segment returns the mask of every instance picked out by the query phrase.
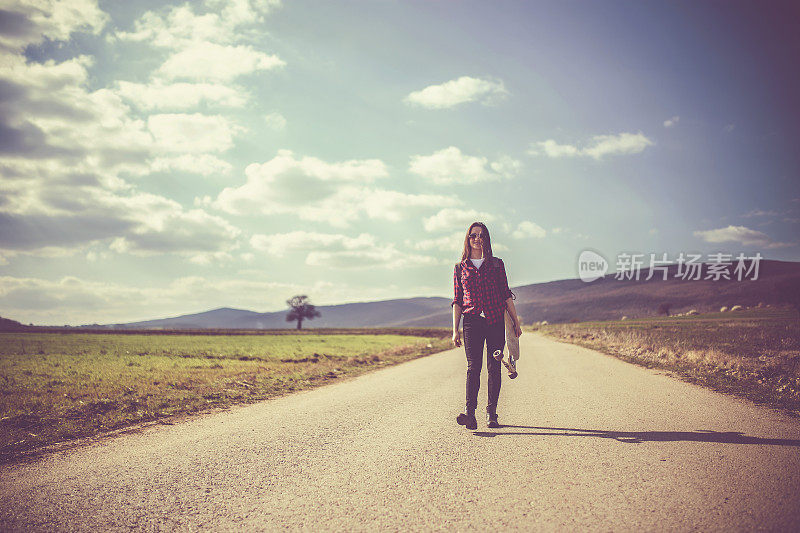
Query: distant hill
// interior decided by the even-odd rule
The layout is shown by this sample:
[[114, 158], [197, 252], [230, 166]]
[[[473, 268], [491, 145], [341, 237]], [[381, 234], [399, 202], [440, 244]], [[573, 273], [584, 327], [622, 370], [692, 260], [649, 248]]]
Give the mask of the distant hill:
[[[449, 309], [449, 299], [434, 297], [414, 298], [362, 303], [354, 303], [330, 306], [316, 306], [322, 315], [310, 321], [304, 321], [303, 328], [379, 327], [404, 326], [407, 321], [434, 314], [441, 314], [442, 310]], [[203, 329], [210, 328], [233, 329], [274, 329], [295, 327], [295, 323], [286, 321], [287, 310], [265, 313], [227, 308], [222, 308], [200, 313], [169, 318], [122, 324], [115, 324], [110, 327], [117, 328], [156, 329]]]
[[24, 325], [19, 322], [6, 318], [0, 317], [0, 331], [3, 331], [7, 332], [12, 331], [22, 331], [31, 328], [31, 326]]
[[[718, 311], [723, 306], [779, 305], [784, 303], [782, 290], [776, 287], [782, 283], [800, 287], [800, 263], [769, 260], [762, 260], [759, 265], [759, 271], [757, 280], [684, 280], [675, 277], [679, 266], [671, 265], [667, 270], [667, 280], [662, 279], [663, 274], [657, 271], [651, 280], [645, 281], [649, 274], [649, 269], [641, 269], [639, 280], [617, 280], [612, 274], [589, 283], [574, 278], [511, 288], [516, 297], [515, 305], [525, 324], [546, 320], [551, 323], [576, 321], [620, 319], [623, 315], [632, 318], [655, 316], [661, 303], [669, 303], [673, 314], [695, 309], [699, 312]], [[441, 311], [412, 318], [394, 325], [405, 327], [419, 327], [450, 326], [452, 322], [451, 310], [448, 302]], [[701, 277], [707, 275], [704, 267]]]
[[784, 303], [782, 291], [776, 287], [782, 283], [800, 286], [800, 263], [769, 260], [761, 260], [759, 267], [758, 280], [683, 280], [675, 277], [678, 265], [671, 265], [668, 270], [668, 280], [661, 280], [661, 272], [656, 272], [651, 280], [645, 281], [650, 269], [642, 269], [639, 280], [616, 280], [612, 274], [587, 284], [577, 279], [557, 281], [515, 288], [518, 299], [517, 308], [525, 323], [546, 320], [552, 323], [557, 322], [618, 319], [625, 315], [631, 318], [657, 315], [658, 306], [663, 303], [671, 304], [671, 313], [677, 313], [695, 309], [700, 312], [717, 311], [723, 306], [778, 305]]
[[[662, 280], [659, 272], [650, 281], [644, 281], [650, 272], [646, 269], [640, 270], [640, 280], [617, 280], [611, 274], [587, 284], [577, 278], [516, 287], [512, 289], [516, 295], [515, 304], [526, 325], [537, 321], [562, 322], [643, 317], [656, 315], [660, 303], [670, 303], [673, 314], [695, 308], [698, 312], [718, 311], [720, 307], [738, 305], [748, 306], [781, 304], [783, 295], [776, 285], [785, 281], [800, 287], [800, 263], [769, 260], [761, 260], [758, 279], [738, 281], [684, 280], [675, 277], [677, 265], [669, 266], [667, 280]], [[322, 316], [304, 323], [303, 329], [361, 327], [450, 327], [452, 320], [449, 298], [431, 297], [348, 304], [317, 307]], [[294, 324], [285, 321], [286, 311], [264, 313], [228, 308], [222, 308], [195, 314], [124, 324], [109, 325], [105, 327], [145, 329], [269, 329], [292, 328]]]

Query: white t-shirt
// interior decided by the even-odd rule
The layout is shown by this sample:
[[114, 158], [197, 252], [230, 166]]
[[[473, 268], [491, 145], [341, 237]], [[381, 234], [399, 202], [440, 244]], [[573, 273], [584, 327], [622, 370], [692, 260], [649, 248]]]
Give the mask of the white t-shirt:
[[480, 258], [482, 259], [470, 259], [474, 266], [479, 269], [484, 261], [484, 258]]

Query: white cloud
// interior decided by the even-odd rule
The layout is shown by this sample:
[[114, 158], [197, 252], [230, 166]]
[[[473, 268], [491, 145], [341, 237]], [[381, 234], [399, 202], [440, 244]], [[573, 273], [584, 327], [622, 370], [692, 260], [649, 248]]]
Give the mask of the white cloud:
[[153, 135], [156, 145], [163, 151], [167, 152], [190, 153], [217, 152], [225, 151], [232, 147], [234, 136], [242, 130], [228, 119], [219, 115], [212, 116], [196, 113], [192, 114], [167, 114], [149, 115], [147, 122], [148, 128]]
[[550, 230], [553, 235], [565, 235], [563, 236], [571, 235], [578, 239], [586, 240], [590, 238], [589, 236], [575, 231], [569, 228], [561, 227], [555, 227]]
[[330, 163], [314, 157], [296, 158], [290, 150], [280, 150], [272, 160], [262, 164], [254, 163], [245, 168], [246, 183], [238, 187], [226, 187], [216, 199], [208, 198], [198, 199], [198, 205], [210, 205], [232, 214], [255, 214], [292, 213], [306, 220], [323, 221], [342, 227], [363, 215], [397, 221], [415, 210], [456, 204], [458, 200], [440, 195], [418, 195], [378, 189], [366, 186], [377, 180], [389, 177], [386, 165], [378, 159], [352, 160]]
[[265, 118], [266, 126], [274, 130], [281, 130], [285, 129], [287, 122], [284, 116], [276, 112], [268, 114]]
[[234, 256], [228, 252], [218, 251], [216, 252], [200, 252], [192, 254], [189, 258], [189, 262], [199, 265], [208, 265], [217, 263], [233, 261]]
[[349, 250], [332, 252], [324, 251], [313, 251], [306, 257], [306, 264], [320, 267], [346, 269], [385, 268], [390, 269], [405, 269], [419, 267], [441, 265], [442, 261], [433, 257], [411, 254], [396, 249], [394, 245], [373, 246], [370, 250]]
[[[451, 259], [455, 256], [460, 257], [466, 235], [466, 228], [469, 223], [464, 223], [465, 227], [463, 231], [459, 231], [451, 234], [436, 238], [412, 240], [408, 239], [404, 242], [404, 246], [409, 249], [424, 251], [432, 251]], [[492, 239], [492, 248], [494, 253], [508, 251], [508, 247]]]
[[662, 122], [665, 128], [669, 128], [675, 125], [679, 122], [680, 118], [679, 116], [674, 116]]
[[201, 255], [227, 253], [236, 248], [239, 230], [220, 217], [209, 214], [199, 209], [186, 210], [175, 201], [156, 195], [144, 193], [122, 195], [94, 186], [77, 187], [65, 185], [49, 187], [32, 194], [23, 211], [1, 213], [0, 248], [7, 253], [51, 254], [56, 253], [75, 253], [93, 244], [104, 243], [114, 252], [144, 255], [172, 253], [191, 258]]
[[465, 232], [457, 232], [445, 236], [429, 239], [409, 239], [404, 242], [406, 248], [423, 251], [445, 251], [449, 252], [461, 249], [465, 236]]
[[158, 157], [152, 160], [150, 167], [151, 170], [164, 172], [173, 171], [177, 171], [198, 174], [204, 176], [219, 174], [224, 175], [229, 174], [232, 168], [231, 164], [210, 154], [184, 154], [174, 157]]
[[493, 221], [495, 217], [489, 213], [472, 210], [463, 209], [445, 208], [434, 215], [423, 220], [423, 225], [426, 231], [431, 232], [462, 229], [466, 233], [466, 228], [472, 223], [476, 221], [481, 221], [485, 223]]
[[[382, 219], [393, 221], [401, 221], [419, 213], [420, 209], [436, 208], [457, 205], [460, 201], [451, 196], [420, 194], [413, 194], [390, 190], [363, 188], [359, 191], [354, 191], [349, 195], [352, 200], [360, 199], [357, 209], [362, 209], [369, 218]], [[351, 209], [356, 207], [351, 203]]]
[[291, 150], [279, 150], [276, 156], [271, 160], [262, 164], [255, 163], [248, 165], [245, 172], [249, 183], [263, 185], [267, 183], [273, 184], [282, 176], [290, 175], [295, 182], [302, 177], [308, 178], [320, 183], [369, 183], [388, 176], [388, 172], [384, 163], [378, 159], [356, 160], [350, 160], [342, 162], [330, 163], [314, 157], [306, 156], [297, 160]]
[[108, 15], [99, 8], [96, 0], [12, 0], [3, 4], [5, 24], [8, 28], [0, 34], [0, 45], [21, 52], [27, 45], [41, 42], [47, 39], [58, 41], [65, 41], [74, 33], [81, 32], [97, 34], [104, 28], [109, 19]]
[[195, 4], [188, 3], [145, 13], [135, 22], [133, 32], [116, 32], [114, 38], [122, 41], [145, 42], [151, 45], [171, 50], [171, 54], [156, 72], [154, 76], [169, 80], [230, 81], [242, 75], [281, 67], [286, 64], [274, 54], [269, 54], [242, 43], [248, 36], [248, 28], [255, 29], [269, 11], [279, 6], [280, 2], [237, 0], [227, 1], [211, 0], [204, 3], [211, 11], [200, 14], [195, 13]]
[[586, 156], [599, 160], [606, 156], [639, 153], [643, 151], [654, 143], [640, 132], [635, 134], [623, 132], [617, 135], [599, 135], [592, 137], [591, 143], [581, 148], [577, 146], [566, 144], [559, 144], [552, 139], [532, 143], [527, 153], [531, 155], [543, 155], [553, 158]]
[[228, 42], [234, 38], [229, 28], [225, 28], [221, 21], [219, 14], [211, 12], [197, 16], [191, 8], [191, 4], [187, 3], [182, 5], [173, 7], [163, 15], [152, 11], [145, 12], [134, 24], [134, 30], [130, 32], [118, 32], [113, 36], [121, 41], [144, 42], [157, 47], [178, 48], [195, 42], [212, 41], [219, 41]]
[[730, 225], [726, 227], [710, 230], [693, 231], [694, 236], [700, 238], [706, 242], [712, 243], [733, 242], [738, 242], [745, 246], [755, 246], [768, 249], [781, 248], [794, 246], [798, 243], [789, 243], [773, 241], [769, 236], [761, 232], [742, 226], [736, 226]]
[[546, 232], [543, 228], [531, 221], [524, 221], [519, 223], [516, 229], [512, 233], [512, 237], [516, 239], [535, 238], [543, 238], [546, 236]]
[[321, 248], [334, 251], [355, 250], [368, 250], [374, 247], [376, 240], [374, 236], [364, 233], [356, 237], [350, 237], [340, 234], [331, 234], [301, 231], [294, 231], [289, 233], [265, 235], [259, 234], [251, 236], [250, 243], [254, 249], [266, 252], [273, 256], [282, 257], [288, 252], [299, 251], [313, 251]]
[[110, 221], [116, 219], [131, 222], [131, 230], [114, 239], [110, 247], [117, 252], [144, 255], [164, 253], [177, 253], [191, 257], [219, 254], [225, 254], [238, 246], [236, 239], [240, 231], [222, 218], [198, 209], [185, 210], [177, 202], [155, 195], [142, 193], [123, 198], [111, 195], [97, 197], [100, 202], [105, 201], [103, 219]]
[[[39, 90], [50, 91], [59, 91], [67, 87], [71, 87], [85, 83], [88, 76], [86, 68], [93, 64], [93, 57], [82, 55], [60, 62], [51, 59], [41, 63], [33, 62], [27, 62], [21, 54], [4, 57], [10, 63], [5, 65], [4, 77], [9, 81], [22, 86], [31, 91]], [[48, 95], [36, 92], [35, 96], [46, 96]]]
[[142, 156], [154, 143], [142, 120], [130, 117], [130, 110], [115, 93], [106, 89], [88, 90], [88, 68], [93, 60], [85, 55], [61, 62], [28, 63], [22, 55], [5, 56], [4, 79], [8, 86], [7, 97], [0, 105], [3, 112], [0, 117], [7, 132], [4, 139], [6, 151], [24, 157], [37, 159], [60, 157], [74, 159], [93, 154], [107, 162], [125, 159], [141, 162]]
[[[457, 205], [460, 201], [450, 196], [423, 194], [412, 194], [370, 187], [349, 182], [360, 178], [369, 183], [371, 176], [382, 177], [388, 175], [379, 160], [366, 160], [361, 169], [351, 161], [347, 168], [353, 172], [349, 175], [340, 168], [337, 176], [314, 174], [323, 167], [314, 169], [314, 165], [305, 165], [300, 161], [293, 160], [284, 165], [272, 165], [267, 169], [260, 165], [244, 170], [248, 177], [247, 183], [239, 187], [230, 187], [223, 190], [215, 200], [209, 197], [196, 199], [196, 205], [208, 205], [233, 214], [261, 214], [289, 213], [306, 220], [325, 222], [337, 227], [345, 227], [362, 216], [396, 222], [417, 216], [423, 211], [444, 206]], [[289, 152], [282, 150], [268, 165]], [[328, 165], [314, 158], [304, 158], [322, 163]]]
[[221, 17], [226, 23], [235, 27], [247, 24], [255, 24], [263, 21], [265, 15], [282, 5], [281, 0], [206, 0], [205, 5], [212, 9], [220, 9]]
[[4, 199], [0, 211], [0, 248], [5, 255], [34, 254], [41, 256], [70, 255], [96, 246], [95, 255], [109, 248], [138, 254], [173, 253], [198, 261], [222, 257], [236, 247], [239, 230], [223, 219], [199, 209], [187, 209], [166, 197], [138, 192], [119, 175], [142, 175], [154, 170], [176, 169], [202, 173], [230, 169], [227, 163], [204, 153], [228, 149], [238, 128], [222, 117], [198, 115], [154, 115], [146, 122], [132, 116], [131, 111], [118, 94], [108, 89], [89, 90], [88, 68], [93, 61], [84, 55], [61, 62], [28, 63], [21, 54], [6, 56], [5, 81], [12, 90], [2, 105], [2, 126], [7, 132], [6, 154], [0, 156], [0, 194]]
[[180, 79], [222, 81], [230, 81], [242, 75], [262, 70], [269, 70], [284, 66], [284, 62], [274, 55], [270, 55], [254, 50], [251, 46], [243, 45], [235, 46], [223, 45], [207, 42], [193, 44], [179, 51], [167, 59], [163, 65], [156, 71], [157, 75], [169, 80]]
[[741, 216], [745, 218], [760, 217], [775, 217], [780, 216], [780, 213], [772, 210], [766, 211], [759, 209], [754, 209]]
[[491, 80], [462, 76], [457, 79], [449, 81], [439, 85], [432, 85], [411, 93], [404, 99], [408, 103], [432, 109], [450, 108], [460, 104], [481, 100], [483, 104], [491, 104], [508, 94], [501, 80]]
[[108, 252], [104, 251], [99, 252], [94, 250], [89, 250], [86, 255], [87, 260], [91, 262], [95, 262], [103, 260], [107, 260], [111, 258], [112, 254]]
[[154, 46], [176, 49], [203, 42], [230, 43], [240, 39], [246, 28], [255, 26], [264, 21], [264, 16], [273, 9], [281, 5], [279, 1], [239, 0], [207, 0], [204, 4], [210, 11], [202, 14], [196, 14], [193, 8], [201, 2], [189, 3], [144, 13], [135, 23], [133, 32], [117, 32], [114, 37], [123, 41], [146, 42]]
[[130, 109], [115, 92], [107, 89], [89, 90], [88, 68], [93, 63], [90, 57], [82, 56], [61, 62], [28, 63], [22, 55], [7, 56], [6, 83], [13, 89], [2, 107], [2, 123], [7, 132], [7, 155], [0, 156], [0, 192], [2, 196], [0, 246], [6, 255], [31, 254], [42, 256], [70, 255], [84, 250], [91, 245], [109, 246], [134, 253], [174, 253], [193, 259], [221, 257], [235, 247], [238, 230], [223, 219], [198, 209], [186, 210], [176, 202], [160, 196], [138, 192], [122, 178], [121, 174], [141, 175], [156, 170], [179, 170], [204, 174], [230, 170], [226, 162], [205, 153], [229, 148], [238, 128], [222, 117], [198, 115], [152, 115], [148, 122], [132, 117]]
[[376, 238], [369, 234], [363, 233], [354, 238], [339, 234], [331, 234], [301, 231], [288, 232], [290, 233], [267, 235], [254, 235], [250, 241], [253, 248], [266, 252], [274, 256], [281, 257], [290, 252], [297, 251], [307, 252], [305, 263], [312, 266], [347, 269], [370, 268], [386, 268], [391, 269], [433, 265], [439, 264], [438, 260], [432, 257], [401, 252], [392, 244], [378, 244]]
[[518, 174], [522, 167], [522, 163], [518, 160], [513, 159], [509, 156], [501, 156], [498, 160], [492, 161], [489, 165], [492, 171], [497, 175], [503, 178], [510, 178]]
[[[4, 79], [9, 84], [8, 97], [0, 105], [2, 126], [5, 130], [5, 149], [14, 157], [3, 158], [4, 174], [17, 173], [43, 180], [54, 179], [58, 176], [84, 174], [105, 186], [124, 187], [120, 175], [143, 175], [153, 171], [177, 170], [205, 175], [230, 172], [229, 164], [209, 154], [233, 147], [234, 137], [243, 130], [229, 119], [218, 115], [184, 114], [155, 114], [143, 121], [133, 113], [130, 104], [146, 111], [156, 109], [185, 109], [202, 104], [232, 107], [244, 105], [248, 95], [239, 88], [207, 83], [166, 83], [158, 80], [143, 84], [120, 81], [111, 89], [90, 90], [91, 82], [88, 70], [94, 62], [91, 57], [81, 56], [63, 61], [28, 62], [22, 54], [4, 56]], [[89, 3], [77, 2], [66, 7], [66, 3], [40, 2], [44, 13], [53, 9], [52, 19], [58, 21], [60, 10], [72, 10], [73, 27], [85, 28], [76, 21]], [[228, 7], [262, 13], [270, 7], [260, 2], [236, 1]], [[182, 18], [178, 15], [174, 30], [180, 32]], [[174, 12], [187, 14], [188, 4]], [[18, 202], [24, 195], [24, 191], [11, 201]], [[231, 68], [231, 61], [223, 61], [225, 68]], [[62, 35], [55, 31], [50, 38]]]
[[568, 157], [573, 157], [581, 155], [580, 151], [577, 147], [570, 145], [562, 145], [553, 140], [547, 140], [535, 143], [535, 144], [539, 149], [537, 149], [533, 144], [527, 153], [531, 155], [539, 155], [539, 150], [540, 149], [549, 157], [553, 158]]
[[634, 134], [628, 133], [621, 133], [617, 135], [601, 135], [593, 137], [593, 144], [583, 150], [585, 154], [596, 159], [600, 159], [607, 155], [614, 155], [640, 153], [648, 146], [654, 143], [641, 133]]
[[195, 108], [204, 103], [211, 106], [228, 107], [243, 107], [248, 99], [248, 95], [244, 89], [219, 84], [201, 83], [178, 83], [166, 84], [162, 81], [155, 81], [149, 84], [134, 83], [125, 81], [118, 81], [115, 92], [123, 98], [144, 111], [159, 110], [185, 110]]
[[472, 183], [512, 178], [521, 169], [521, 163], [509, 157], [505, 156], [491, 162], [485, 157], [470, 156], [462, 153], [457, 147], [451, 146], [427, 156], [417, 155], [411, 156], [410, 160], [409, 171], [413, 173], [431, 180], [437, 184], [466, 183]]

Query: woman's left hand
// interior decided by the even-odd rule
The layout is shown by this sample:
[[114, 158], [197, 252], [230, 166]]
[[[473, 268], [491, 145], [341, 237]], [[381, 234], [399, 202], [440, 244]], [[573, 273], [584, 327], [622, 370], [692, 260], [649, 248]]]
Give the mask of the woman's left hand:
[[519, 323], [515, 323], [514, 326], [515, 334], [518, 338], [519, 337], [521, 336], [523, 332], [521, 327]]

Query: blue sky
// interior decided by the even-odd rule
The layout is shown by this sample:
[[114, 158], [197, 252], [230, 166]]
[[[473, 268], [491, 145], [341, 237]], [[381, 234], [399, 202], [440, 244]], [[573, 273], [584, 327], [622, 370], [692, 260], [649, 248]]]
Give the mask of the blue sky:
[[227, 306], [264, 311], [279, 310], [293, 294], [306, 293], [317, 305], [416, 296], [450, 296], [452, 268], [469, 222], [485, 220], [514, 285], [577, 277], [577, 257], [584, 248], [601, 252], [612, 264], [619, 253], [761, 253], [765, 258], [799, 261], [800, 196], [797, 95], [800, 91], [798, 9], [789, 2], [552, 2], [461, 2], [212, 0], [188, 2], [3, 1], [0, 18], [0, 315], [23, 321], [46, 324], [104, 323], [161, 317]]

